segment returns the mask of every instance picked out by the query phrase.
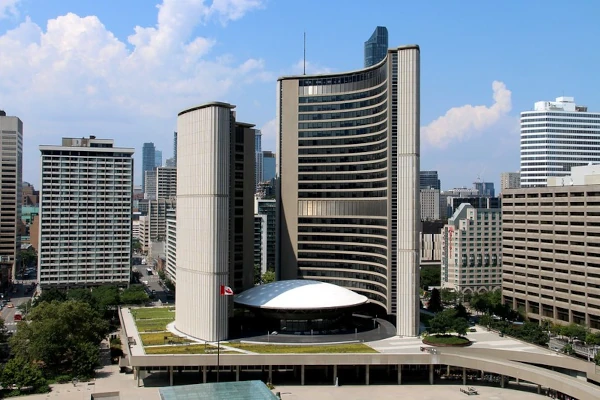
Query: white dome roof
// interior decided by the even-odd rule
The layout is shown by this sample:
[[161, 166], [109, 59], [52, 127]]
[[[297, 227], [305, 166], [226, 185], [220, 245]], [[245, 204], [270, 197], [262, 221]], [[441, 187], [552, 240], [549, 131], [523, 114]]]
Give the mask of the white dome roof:
[[363, 296], [345, 288], [332, 284], [318, 281], [308, 280], [286, 280], [258, 286], [245, 291], [234, 298], [235, 302], [241, 305], [266, 309], [295, 310], [312, 310], [338, 308], [349, 307], [363, 304], [368, 301], [367, 297]]

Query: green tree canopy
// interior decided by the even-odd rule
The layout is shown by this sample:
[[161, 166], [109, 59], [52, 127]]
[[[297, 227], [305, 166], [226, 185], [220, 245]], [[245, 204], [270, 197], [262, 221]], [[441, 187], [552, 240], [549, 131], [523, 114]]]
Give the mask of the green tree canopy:
[[459, 293], [454, 290], [447, 288], [442, 288], [440, 292], [441, 298], [442, 303], [447, 304], [454, 304], [458, 301], [460, 297], [460, 293]]
[[456, 310], [456, 315], [458, 318], [462, 318], [466, 320], [470, 317], [470, 315], [465, 306], [462, 303], [458, 303], [454, 308], [455, 312]]
[[146, 303], [149, 299], [147, 294], [142, 285], [131, 285], [128, 289], [124, 290], [120, 295], [121, 304], [141, 304]]
[[428, 303], [427, 309], [432, 312], [438, 312], [443, 310], [443, 309], [440, 292], [438, 289], [433, 289], [431, 293], [431, 296]]
[[72, 289], [67, 292], [66, 299], [71, 300], [82, 301], [87, 303], [95, 309], [97, 308], [96, 300], [93, 296], [91, 291], [88, 289], [78, 288], [80, 289]]
[[426, 291], [431, 286], [441, 286], [441, 268], [438, 266], [425, 266], [420, 268], [420, 287]]
[[92, 295], [97, 305], [99, 311], [105, 313], [120, 304], [119, 290], [117, 286], [111, 285], [105, 285], [96, 287], [92, 291]]
[[453, 309], [446, 309], [436, 314], [429, 322], [428, 334], [439, 334], [456, 333], [460, 336], [466, 335], [468, 328], [468, 323], [466, 319], [457, 316], [457, 312]]
[[0, 382], [4, 388], [15, 386], [19, 389], [26, 388], [33, 388], [33, 391], [40, 393], [39, 392], [48, 387], [42, 373], [41, 369], [33, 363], [21, 357], [16, 357], [9, 360], [6, 364], [0, 376]]
[[268, 270], [263, 273], [261, 279], [263, 284], [267, 284], [270, 283], [275, 282], [276, 276], [275, 277], [275, 272], [270, 270]]
[[44, 302], [48, 302], [49, 303], [54, 301], [58, 301], [60, 302], [65, 301], [67, 297], [65, 292], [57, 289], [51, 288], [52, 289], [47, 289], [42, 292], [41, 295], [36, 298], [34, 302], [34, 307]]
[[86, 376], [92, 376], [93, 370], [81, 371], [78, 366], [82, 364], [80, 360], [82, 349], [89, 350], [88, 344], [95, 347], [96, 352], [102, 339], [107, 335], [109, 326], [102, 316], [87, 303], [73, 300], [61, 302], [42, 302], [28, 314], [28, 323], [23, 323], [18, 325], [16, 334], [10, 339], [11, 348], [14, 355], [30, 362], [42, 362], [44, 366], [51, 374], [66, 373], [78, 373], [87, 372]]

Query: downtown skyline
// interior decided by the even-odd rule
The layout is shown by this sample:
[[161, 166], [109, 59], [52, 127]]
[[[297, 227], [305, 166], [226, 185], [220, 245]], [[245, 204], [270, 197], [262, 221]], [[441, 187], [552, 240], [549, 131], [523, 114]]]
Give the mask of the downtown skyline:
[[[0, 46], [8, 55], [0, 65], [0, 108], [24, 120], [24, 180], [39, 185], [39, 145], [55, 143], [59, 137], [99, 135], [135, 148], [135, 184], [141, 184], [142, 143], [153, 141], [159, 149], [169, 149], [179, 109], [215, 99], [237, 105], [238, 119], [255, 122], [263, 134], [263, 149], [275, 151], [276, 77], [302, 72], [303, 32], [307, 31], [307, 73], [334, 72], [361, 69], [363, 62], [363, 46], [377, 25], [388, 27], [390, 47], [411, 43], [419, 44], [422, 53], [421, 102], [421, 170], [438, 170], [443, 189], [470, 185], [478, 176], [499, 186], [500, 172], [519, 170], [519, 112], [533, 109], [533, 102], [571, 95], [592, 111], [600, 111], [600, 99], [593, 92], [599, 82], [592, 69], [598, 56], [580, 38], [594, 38], [600, 29], [591, 21], [600, 6], [588, 1], [575, 8], [556, 2], [523, 5], [510, 1], [500, 5], [468, 2], [457, 8], [437, 1], [424, 6], [384, 2], [376, 9], [347, 9], [339, 2], [318, 3], [319, 13], [312, 12], [311, 2], [240, 1], [188, 2], [154, 2], [135, 0], [123, 5], [111, 0], [101, 4], [65, 0], [46, 4], [28, 0], [0, 1]], [[561, 16], [560, 30], [551, 21]]]

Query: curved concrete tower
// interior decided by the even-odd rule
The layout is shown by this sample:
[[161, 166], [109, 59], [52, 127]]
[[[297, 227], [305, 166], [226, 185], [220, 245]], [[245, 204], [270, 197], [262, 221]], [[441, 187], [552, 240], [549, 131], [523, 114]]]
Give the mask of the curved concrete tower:
[[177, 125], [178, 138], [177, 205], [177, 257], [176, 328], [184, 333], [203, 340], [214, 341], [226, 338], [228, 329], [227, 322], [227, 308], [228, 298], [219, 294], [220, 285], [228, 285], [229, 271], [230, 234], [229, 230], [230, 206], [230, 145], [232, 125], [235, 121], [231, 104], [214, 102], [184, 110], [178, 114]]

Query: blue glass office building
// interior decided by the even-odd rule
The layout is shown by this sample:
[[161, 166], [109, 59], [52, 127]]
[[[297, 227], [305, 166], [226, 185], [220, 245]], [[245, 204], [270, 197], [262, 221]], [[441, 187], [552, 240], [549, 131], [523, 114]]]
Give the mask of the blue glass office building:
[[388, 48], [388, 32], [386, 27], [378, 26], [373, 33], [369, 39], [364, 45], [364, 64], [365, 68], [370, 67], [380, 62], [386, 57]]

